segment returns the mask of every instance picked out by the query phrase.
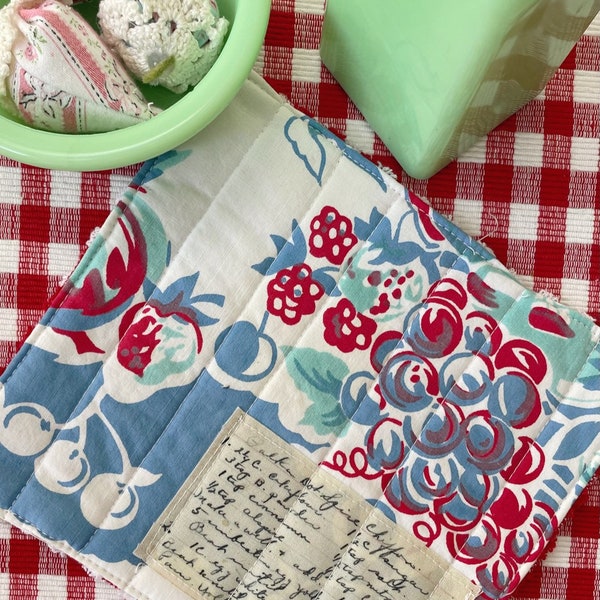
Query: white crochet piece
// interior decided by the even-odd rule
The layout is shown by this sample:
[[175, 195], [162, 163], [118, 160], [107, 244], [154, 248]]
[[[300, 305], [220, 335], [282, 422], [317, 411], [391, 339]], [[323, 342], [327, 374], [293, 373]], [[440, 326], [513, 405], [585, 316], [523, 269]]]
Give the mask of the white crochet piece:
[[177, 93], [184, 92], [203, 78], [217, 58], [223, 45], [228, 27], [227, 19], [220, 17], [215, 0], [101, 0], [98, 12], [98, 19], [104, 40], [115, 53], [119, 55], [131, 73], [145, 83], [163, 86]]

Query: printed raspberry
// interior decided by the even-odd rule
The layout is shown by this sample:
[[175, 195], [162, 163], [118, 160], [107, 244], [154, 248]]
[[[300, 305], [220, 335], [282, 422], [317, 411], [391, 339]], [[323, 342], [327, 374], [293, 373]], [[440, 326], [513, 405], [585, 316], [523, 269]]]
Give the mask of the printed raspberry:
[[341, 265], [351, 248], [357, 243], [357, 239], [352, 230], [352, 224], [349, 218], [342, 215], [332, 206], [325, 206], [317, 216], [312, 219], [310, 227], [311, 231], [309, 242], [309, 247], [312, 255], [319, 258], [325, 258], [334, 265]]
[[334, 346], [343, 352], [351, 352], [356, 349], [363, 350], [369, 347], [377, 327], [376, 322], [369, 317], [358, 312], [352, 303], [348, 299], [342, 298], [335, 307], [328, 308], [323, 314], [324, 332], [324, 339], [329, 345]]
[[415, 274], [413, 270], [409, 270], [404, 274], [399, 273], [398, 269], [392, 269], [382, 283], [382, 273], [376, 270], [368, 276], [367, 282], [373, 286], [378, 286], [382, 284], [384, 290], [378, 295], [377, 302], [368, 311], [375, 316], [386, 313], [390, 309], [393, 304], [397, 304], [401, 299], [403, 295], [403, 287], [406, 282], [414, 277]]
[[304, 315], [312, 314], [316, 308], [316, 302], [324, 295], [324, 287], [312, 277], [312, 269], [303, 262], [292, 267], [280, 270], [270, 282], [267, 287], [267, 309], [269, 313], [279, 317], [285, 324], [292, 325], [297, 324]]

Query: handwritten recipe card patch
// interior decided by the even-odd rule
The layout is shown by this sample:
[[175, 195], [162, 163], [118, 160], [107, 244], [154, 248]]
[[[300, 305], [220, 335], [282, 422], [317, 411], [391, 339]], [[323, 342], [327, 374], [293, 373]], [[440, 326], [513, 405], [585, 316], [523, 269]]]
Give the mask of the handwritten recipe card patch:
[[324, 471], [315, 469], [314, 463], [248, 415], [236, 412], [196, 471], [139, 547], [138, 555], [150, 566], [198, 600], [236, 598], [319, 598], [330, 600], [344, 598], [467, 599], [476, 597], [476, 587], [400, 527], [373, 511], [373, 507], [346, 486]]

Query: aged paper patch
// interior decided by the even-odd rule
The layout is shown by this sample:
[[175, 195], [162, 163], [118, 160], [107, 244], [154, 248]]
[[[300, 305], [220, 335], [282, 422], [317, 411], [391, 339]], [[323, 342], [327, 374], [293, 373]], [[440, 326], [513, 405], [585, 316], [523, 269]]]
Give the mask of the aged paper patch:
[[177, 497], [170, 504], [135, 553], [149, 566], [195, 599], [222, 600], [230, 597], [240, 599], [283, 599], [362, 600], [380, 598], [394, 600], [467, 600], [476, 596], [477, 589], [468, 580], [412, 536], [381, 514], [369, 503], [251, 417], [238, 411], [232, 417]]
[[292, 448], [249, 416], [237, 411], [230, 420], [190, 479], [185, 491], [170, 505], [139, 547], [137, 553], [148, 565], [185, 590], [193, 598], [226, 598], [233, 592], [244, 575], [252, 566], [272, 539], [279, 525], [315, 469], [314, 463]]

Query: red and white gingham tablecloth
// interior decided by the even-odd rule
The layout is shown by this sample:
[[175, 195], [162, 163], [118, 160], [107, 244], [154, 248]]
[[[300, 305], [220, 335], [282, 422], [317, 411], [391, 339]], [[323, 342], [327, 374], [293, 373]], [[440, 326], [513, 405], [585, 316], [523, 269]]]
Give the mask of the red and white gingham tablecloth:
[[[540, 96], [500, 126], [463, 157], [427, 181], [415, 181], [406, 176], [320, 61], [318, 52], [325, 0], [273, 0], [270, 25], [255, 69], [298, 108], [315, 117], [362, 152], [397, 175], [398, 179], [476, 238], [483, 240], [508, 267], [536, 290], [543, 290], [600, 320], [600, 18], [595, 21]], [[112, 171], [85, 173], [58, 172], [25, 166], [0, 156], [0, 369], [5, 368], [23, 339], [43, 313], [51, 296], [78, 260], [95, 228], [101, 224], [137, 169], [136, 165]], [[600, 477], [596, 475], [563, 524], [549, 551], [512, 596], [516, 600], [600, 600]], [[105, 582], [92, 579], [75, 561], [54, 553], [42, 544], [5, 524], [0, 524], [0, 600], [120, 600], [126, 596]]]

